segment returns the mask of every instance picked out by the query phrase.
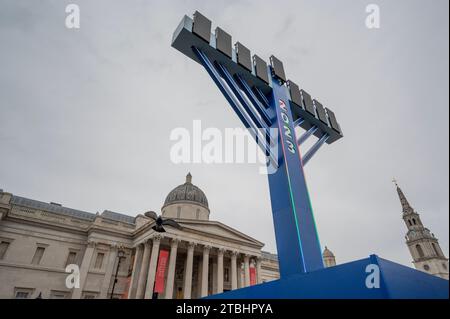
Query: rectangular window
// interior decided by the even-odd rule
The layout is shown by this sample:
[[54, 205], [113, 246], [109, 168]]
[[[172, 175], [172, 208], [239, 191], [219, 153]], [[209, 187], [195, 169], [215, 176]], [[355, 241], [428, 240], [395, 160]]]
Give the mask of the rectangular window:
[[36, 265], [40, 264], [42, 258], [44, 253], [45, 249], [44, 247], [37, 247], [37, 248], [34, 255], [32, 260], [32, 264]]
[[85, 292], [82, 297], [82, 299], [96, 299], [97, 295], [96, 293]]
[[104, 254], [105, 253], [98, 253], [96, 259], [94, 267], [96, 269], [101, 269], [103, 264]]
[[28, 288], [15, 288], [14, 293], [14, 298], [17, 299], [27, 299], [31, 298], [32, 292], [33, 294], [34, 289]]
[[66, 264], [65, 266], [72, 264], [76, 264], [77, 253], [72, 251], [70, 251], [67, 258]]
[[50, 298], [51, 299], [66, 299], [68, 295], [68, 293], [63, 291], [51, 291]]
[[16, 293], [16, 299], [28, 299], [29, 297], [29, 292], [21, 291], [20, 291]]
[[3, 241], [1, 242], [0, 243], [0, 260], [4, 259], [4, 257], [8, 248], [10, 244], [9, 242]]

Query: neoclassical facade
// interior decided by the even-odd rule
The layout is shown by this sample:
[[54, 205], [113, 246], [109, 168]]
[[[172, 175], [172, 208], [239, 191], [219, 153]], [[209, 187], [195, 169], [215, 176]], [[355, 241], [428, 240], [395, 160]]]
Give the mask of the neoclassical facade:
[[[57, 203], [47, 203], [14, 195], [0, 190], [0, 283], [0, 298], [198, 298], [279, 278], [277, 256], [262, 251], [263, 243], [224, 224], [210, 219], [210, 212], [207, 199], [203, 191], [192, 183], [192, 176], [188, 174], [185, 183], [177, 187], [169, 193], [161, 210], [163, 219], [174, 219], [182, 228], [164, 226], [166, 232], [161, 233], [154, 231], [155, 220], [141, 214], [134, 217], [109, 211], [95, 214], [65, 207]], [[65, 271], [68, 265], [77, 265], [79, 270], [79, 288], [70, 287], [66, 282], [72, 270]], [[164, 250], [169, 256], [165, 267], [159, 268], [159, 257]], [[164, 291], [153, 294], [155, 283], [163, 278]]]
[[[188, 174], [184, 183], [178, 186], [168, 194], [161, 210], [162, 220], [174, 220], [180, 227], [164, 226], [165, 233], [156, 231], [156, 223], [149, 213], [139, 214], [135, 217], [108, 211], [95, 214], [65, 207], [55, 202], [47, 203], [19, 196], [0, 190], [0, 298], [87, 298], [128, 298], [132, 299], [151, 298], [199, 298], [280, 278], [277, 255], [262, 251], [263, 243], [224, 224], [210, 219], [210, 211], [208, 201], [203, 191], [192, 183], [192, 176]], [[79, 276], [78, 287], [73, 286], [74, 266]], [[330, 251], [325, 250], [328, 260]]]

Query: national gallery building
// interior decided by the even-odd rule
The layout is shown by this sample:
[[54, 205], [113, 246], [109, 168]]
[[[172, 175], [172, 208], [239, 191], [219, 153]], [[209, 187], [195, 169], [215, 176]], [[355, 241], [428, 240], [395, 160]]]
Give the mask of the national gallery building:
[[[57, 203], [47, 203], [14, 195], [0, 190], [0, 298], [128, 298], [132, 299], [153, 298], [197, 298], [273, 280], [279, 278], [277, 255], [262, 251], [263, 243], [224, 224], [211, 220], [208, 201], [203, 191], [192, 183], [192, 176], [188, 173], [185, 183], [172, 190], [168, 195], [161, 210], [161, 219], [155, 220], [153, 212], [138, 215], [134, 217], [109, 211], [95, 214], [65, 207]], [[73, 270], [66, 272], [67, 265], [79, 269], [79, 288], [71, 286], [68, 277]], [[327, 266], [335, 265], [334, 255], [326, 249], [324, 253], [324, 261]]]

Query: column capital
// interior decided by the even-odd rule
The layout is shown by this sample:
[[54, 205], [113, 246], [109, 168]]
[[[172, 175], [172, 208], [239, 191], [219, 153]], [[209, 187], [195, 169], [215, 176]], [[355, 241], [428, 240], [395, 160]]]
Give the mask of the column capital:
[[144, 247], [151, 246], [152, 242], [152, 241], [151, 237], [150, 239], [147, 239], [142, 242], [141, 243], [144, 249], [146, 248]]
[[151, 239], [154, 243], [157, 242], [159, 243], [164, 237], [160, 234], [156, 234], [152, 236]]
[[231, 251], [231, 256], [233, 257], [237, 257], [239, 254], [239, 252], [235, 250]]
[[226, 249], [222, 247], [218, 248], [218, 252], [221, 256], [222, 255], [226, 252]]
[[197, 244], [197, 243], [192, 241], [189, 241], [187, 244], [187, 245], [189, 248], [193, 248], [198, 245]]
[[172, 238], [170, 241], [171, 247], [177, 247], [180, 242], [180, 239], [178, 238]]
[[110, 245], [112, 249], [123, 250], [125, 250], [125, 246], [122, 243], [114, 242]]
[[210, 251], [212, 247], [209, 245], [204, 245], [203, 250], [205, 252], [209, 252]]
[[91, 239], [90, 238], [87, 242], [87, 246], [91, 248], [94, 248], [97, 244], [97, 242]]

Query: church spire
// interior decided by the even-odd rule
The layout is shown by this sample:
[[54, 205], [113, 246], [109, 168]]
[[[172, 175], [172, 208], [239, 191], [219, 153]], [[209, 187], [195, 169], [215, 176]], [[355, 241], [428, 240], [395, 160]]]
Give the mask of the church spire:
[[402, 206], [403, 214], [402, 218], [407, 226], [408, 231], [406, 235], [406, 243], [412, 256], [414, 265], [416, 269], [448, 280], [449, 276], [448, 265], [448, 260], [445, 256], [439, 244], [438, 240], [430, 230], [424, 226], [418, 213], [411, 207], [404, 194], [398, 185], [395, 179], [393, 181], [397, 189], [397, 192]]
[[403, 192], [399, 186], [396, 179], [393, 179], [393, 183], [395, 184], [397, 191], [402, 207], [403, 213], [406, 214], [413, 212], [414, 212], [413, 208], [412, 208]]

